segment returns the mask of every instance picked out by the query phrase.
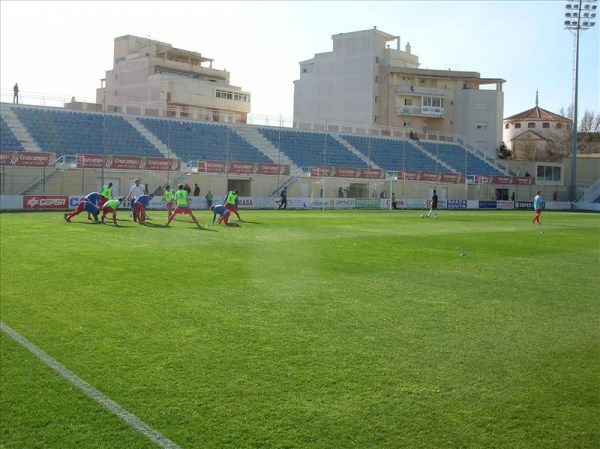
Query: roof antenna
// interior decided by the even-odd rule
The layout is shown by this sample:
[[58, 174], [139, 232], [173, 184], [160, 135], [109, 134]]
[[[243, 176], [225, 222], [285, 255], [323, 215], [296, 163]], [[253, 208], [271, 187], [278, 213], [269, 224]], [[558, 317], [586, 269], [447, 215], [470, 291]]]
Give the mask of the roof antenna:
[[535, 104], [537, 108], [539, 104], [538, 97], [538, 91], [536, 88], [536, 97]]

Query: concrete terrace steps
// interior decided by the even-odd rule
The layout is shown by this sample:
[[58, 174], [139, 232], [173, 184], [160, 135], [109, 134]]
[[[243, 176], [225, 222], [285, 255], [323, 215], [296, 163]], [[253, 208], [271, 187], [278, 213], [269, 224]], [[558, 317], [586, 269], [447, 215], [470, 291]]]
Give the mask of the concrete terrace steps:
[[42, 150], [30, 134], [9, 105], [1, 104], [1, 109], [4, 120], [9, 128], [15, 136], [21, 143], [25, 151], [42, 152]]

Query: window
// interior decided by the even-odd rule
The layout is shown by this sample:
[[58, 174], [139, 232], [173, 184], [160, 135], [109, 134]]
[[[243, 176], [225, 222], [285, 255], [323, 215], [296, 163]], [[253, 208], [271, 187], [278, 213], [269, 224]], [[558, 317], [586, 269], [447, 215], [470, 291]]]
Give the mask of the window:
[[403, 123], [403, 126], [406, 128], [412, 128], [412, 121], [409, 119], [405, 119]]
[[376, 103], [378, 103], [378, 96], [375, 96], [374, 101]]
[[554, 181], [561, 181], [561, 166], [553, 166], [537, 165], [537, 180]]
[[378, 76], [375, 76], [375, 82], [377, 85], [378, 81]]
[[476, 125], [477, 130], [486, 130], [487, 128], [487, 122], [477, 122]]
[[515, 126], [516, 130], [517, 129], [521, 128], [521, 123], [516, 123]]
[[230, 100], [233, 99], [233, 92], [229, 91], [217, 90], [216, 92], [216, 96], [217, 98], [228, 99]]
[[244, 102], [249, 102], [249, 96], [244, 94], [235, 93], [234, 96], [234, 100]]
[[509, 124], [505, 124], [505, 129], [509, 129]]
[[561, 123], [557, 123], [556, 125], [556, 129], [562, 129], [562, 125]]
[[535, 123], [533, 122], [529, 122], [528, 124], [528, 128], [530, 129], [534, 129], [535, 127]]
[[379, 58], [377, 55], [375, 58], [375, 63], [378, 64], [379, 64]]
[[412, 99], [405, 99], [404, 102], [404, 106], [412, 106]]
[[378, 117], [376, 114], [374, 117], [374, 123], [377, 123], [378, 121]]
[[423, 97], [423, 106], [430, 107], [434, 107], [443, 108], [444, 106], [444, 99], [439, 97]]
[[545, 122], [542, 124], [542, 128], [547, 129], [549, 129], [550, 128], [550, 124], [547, 122]]

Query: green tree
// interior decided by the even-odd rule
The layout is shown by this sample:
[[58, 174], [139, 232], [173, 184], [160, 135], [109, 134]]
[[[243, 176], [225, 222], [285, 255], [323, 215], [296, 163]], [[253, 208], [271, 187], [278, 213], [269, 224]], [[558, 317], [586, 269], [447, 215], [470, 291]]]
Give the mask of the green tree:
[[497, 154], [499, 159], [512, 159], [513, 155], [511, 151], [506, 145], [503, 141], [497, 149]]

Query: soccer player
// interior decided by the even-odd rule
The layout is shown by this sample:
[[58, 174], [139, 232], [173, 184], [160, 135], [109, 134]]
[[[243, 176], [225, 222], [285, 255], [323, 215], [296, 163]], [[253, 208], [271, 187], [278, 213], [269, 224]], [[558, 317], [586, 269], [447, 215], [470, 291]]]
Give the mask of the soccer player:
[[535, 197], [533, 201], [534, 215], [532, 222], [533, 223], [538, 222], [536, 223], [541, 224], [539, 220], [540, 216], [542, 212], [542, 204], [543, 200], [542, 196], [542, 192], [538, 190]]
[[87, 211], [89, 216], [89, 214], [93, 215], [95, 222], [99, 222], [98, 216], [100, 209], [94, 203], [90, 201], [85, 198], [83, 198], [78, 204], [77, 208], [73, 212], [64, 214], [64, 218], [67, 222], [71, 222], [72, 218], [77, 215], [84, 211]]
[[425, 216], [428, 217], [433, 213], [434, 214], [434, 218], [437, 219], [438, 217], [438, 211], [437, 213], [438, 207], [438, 196], [435, 189], [434, 188], [432, 195], [430, 207], [430, 212]]
[[239, 191], [240, 190], [236, 189], [234, 190], [229, 192], [226, 198], [225, 202], [225, 206], [229, 211], [234, 213], [237, 217], [239, 222], [240, 220], [241, 222], [241, 218], [238, 212], [237, 206], [238, 204], [238, 197]]
[[102, 207], [109, 199], [113, 199], [112, 188], [113, 185], [111, 181], [105, 186], [103, 186], [100, 193], [101, 197], [99, 201], [98, 202], [98, 206]]
[[146, 193], [143, 186], [141, 184], [140, 179], [134, 179], [134, 185], [132, 185], [129, 192], [124, 201], [125, 205], [129, 200], [130, 207], [132, 211], [132, 217], [136, 220], [134, 211], [134, 207], [135, 199], [140, 196]]
[[212, 212], [213, 210], [213, 218], [212, 222], [214, 226], [215, 220], [217, 215], [220, 215], [219, 222], [223, 221], [225, 225], [230, 226], [238, 226], [238, 224], [229, 222], [230, 211], [223, 205], [219, 204], [219, 205], [209, 207]]
[[175, 194], [176, 207], [171, 213], [165, 226], [168, 227], [175, 216], [175, 215], [180, 214], [189, 215], [198, 227], [200, 228], [201, 226], [191, 210], [190, 205], [189, 197], [189, 193], [184, 188], [184, 184], [179, 184], [177, 192]]
[[105, 202], [102, 207], [102, 214], [101, 221], [104, 225], [106, 216], [111, 212], [113, 218], [113, 222], [115, 226], [119, 226], [118, 225], [116, 217], [117, 213], [117, 209], [123, 202], [123, 198], [121, 197], [116, 200], [112, 199]]
[[[86, 200], [99, 207], [100, 209], [100, 201], [102, 197], [100, 193], [96, 192], [92, 192], [87, 195], [86, 194], [85, 200]], [[88, 213], [88, 220], [92, 220], [92, 217], [90, 213]]]
[[287, 189], [288, 188], [284, 187], [280, 194], [280, 203], [278, 209], [287, 209]]
[[165, 187], [165, 192], [163, 198], [164, 202], [165, 200], [165, 205], [168, 212], [168, 218], [175, 206], [175, 195], [168, 184]]
[[146, 195], [145, 194], [136, 198], [134, 202], [134, 221], [137, 220], [140, 225], [143, 225], [146, 219], [146, 209], [151, 201], [154, 197], [154, 194]]

